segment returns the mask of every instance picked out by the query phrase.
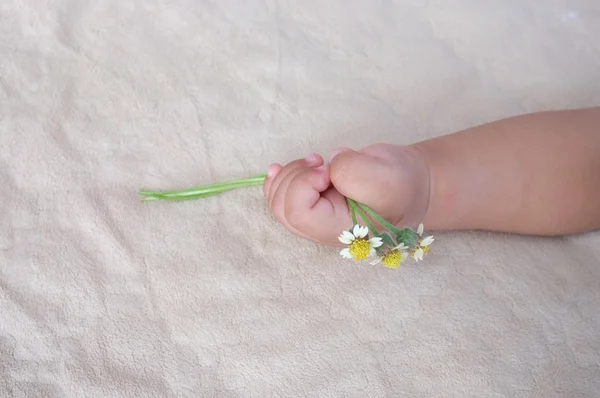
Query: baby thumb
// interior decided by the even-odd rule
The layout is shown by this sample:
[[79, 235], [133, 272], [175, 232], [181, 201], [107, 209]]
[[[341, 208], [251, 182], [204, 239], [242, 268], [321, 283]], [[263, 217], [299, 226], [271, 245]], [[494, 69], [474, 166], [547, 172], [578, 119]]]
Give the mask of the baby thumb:
[[330, 161], [330, 176], [332, 184], [341, 194], [354, 200], [365, 204], [371, 207], [377, 207], [381, 203], [389, 184], [389, 167], [381, 159], [348, 149], [334, 152], [334, 156]]

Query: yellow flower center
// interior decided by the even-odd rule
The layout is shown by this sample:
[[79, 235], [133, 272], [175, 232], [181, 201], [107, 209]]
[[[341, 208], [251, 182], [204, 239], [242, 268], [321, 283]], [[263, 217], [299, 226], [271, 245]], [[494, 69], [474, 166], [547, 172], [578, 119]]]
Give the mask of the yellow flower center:
[[402, 256], [401, 252], [397, 250], [392, 250], [394, 251], [391, 251], [382, 258], [382, 263], [388, 268], [397, 268], [400, 264], [402, 260]]
[[429, 250], [429, 246], [424, 246], [426, 247], [421, 247], [423, 251], [424, 256], [425, 255], [427, 254]]
[[356, 239], [350, 244], [349, 248], [349, 252], [352, 257], [357, 261], [368, 258], [371, 249], [371, 245], [367, 240], [363, 239]]

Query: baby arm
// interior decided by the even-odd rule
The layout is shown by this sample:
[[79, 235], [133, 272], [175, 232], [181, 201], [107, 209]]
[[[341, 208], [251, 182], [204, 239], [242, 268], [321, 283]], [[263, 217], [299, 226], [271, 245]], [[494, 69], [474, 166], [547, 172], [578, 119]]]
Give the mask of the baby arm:
[[586, 232], [600, 227], [600, 108], [537, 113], [509, 118], [451, 134], [409, 145], [377, 144], [355, 151], [348, 149], [335, 151], [326, 163], [318, 153], [285, 165], [271, 164], [264, 186], [265, 197], [272, 213], [287, 229], [299, 236], [329, 245], [339, 246], [338, 237], [341, 231], [349, 229], [352, 225], [345, 197], [364, 203], [396, 226], [414, 228], [423, 221], [426, 230], [480, 230], [539, 235], [559, 235]]
[[426, 159], [430, 173], [430, 198], [428, 211], [424, 222], [428, 229], [474, 229], [536, 235], [559, 235], [586, 232], [600, 227], [600, 108], [544, 112], [509, 118], [456, 133], [417, 143], [412, 146], [420, 151]]

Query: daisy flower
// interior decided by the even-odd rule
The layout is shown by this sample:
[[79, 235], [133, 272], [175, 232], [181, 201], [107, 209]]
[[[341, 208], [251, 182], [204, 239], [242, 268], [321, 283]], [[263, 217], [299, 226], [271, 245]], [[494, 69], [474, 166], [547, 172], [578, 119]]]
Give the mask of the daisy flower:
[[417, 230], [417, 234], [419, 237], [416, 248], [412, 255], [413, 259], [418, 262], [418, 261], [423, 260], [424, 255], [428, 254], [429, 247], [434, 240], [434, 237], [432, 236], [423, 237], [424, 227], [421, 222]]
[[368, 233], [368, 228], [365, 226], [355, 225], [352, 231], [344, 231], [338, 238], [341, 243], [348, 245], [348, 247], [340, 251], [340, 255], [345, 258], [352, 259], [356, 261], [362, 260], [368, 258], [376, 253], [375, 248], [379, 247], [384, 243], [380, 237], [374, 237], [366, 240]]
[[402, 261], [404, 261], [408, 256], [406, 249], [409, 249], [403, 243], [399, 244], [391, 249], [385, 254], [380, 256], [374, 261], [370, 264], [375, 265], [379, 263], [383, 263], [385, 267], [392, 269], [398, 268]]

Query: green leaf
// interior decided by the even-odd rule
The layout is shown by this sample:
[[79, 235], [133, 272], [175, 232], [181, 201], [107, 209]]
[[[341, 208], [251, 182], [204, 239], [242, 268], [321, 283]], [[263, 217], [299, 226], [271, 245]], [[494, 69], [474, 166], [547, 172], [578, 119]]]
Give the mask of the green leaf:
[[391, 236], [387, 233], [383, 232], [378, 235], [378, 237], [382, 238], [382, 240], [384, 244], [384, 246], [393, 247], [395, 246], [394, 242]]
[[412, 248], [416, 246], [419, 239], [419, 236], [412, 229], [408, 228], [405, 228], [396, 233], [396, 239], [398, 243], [405, 243], [403, 244], [409, 247]]

